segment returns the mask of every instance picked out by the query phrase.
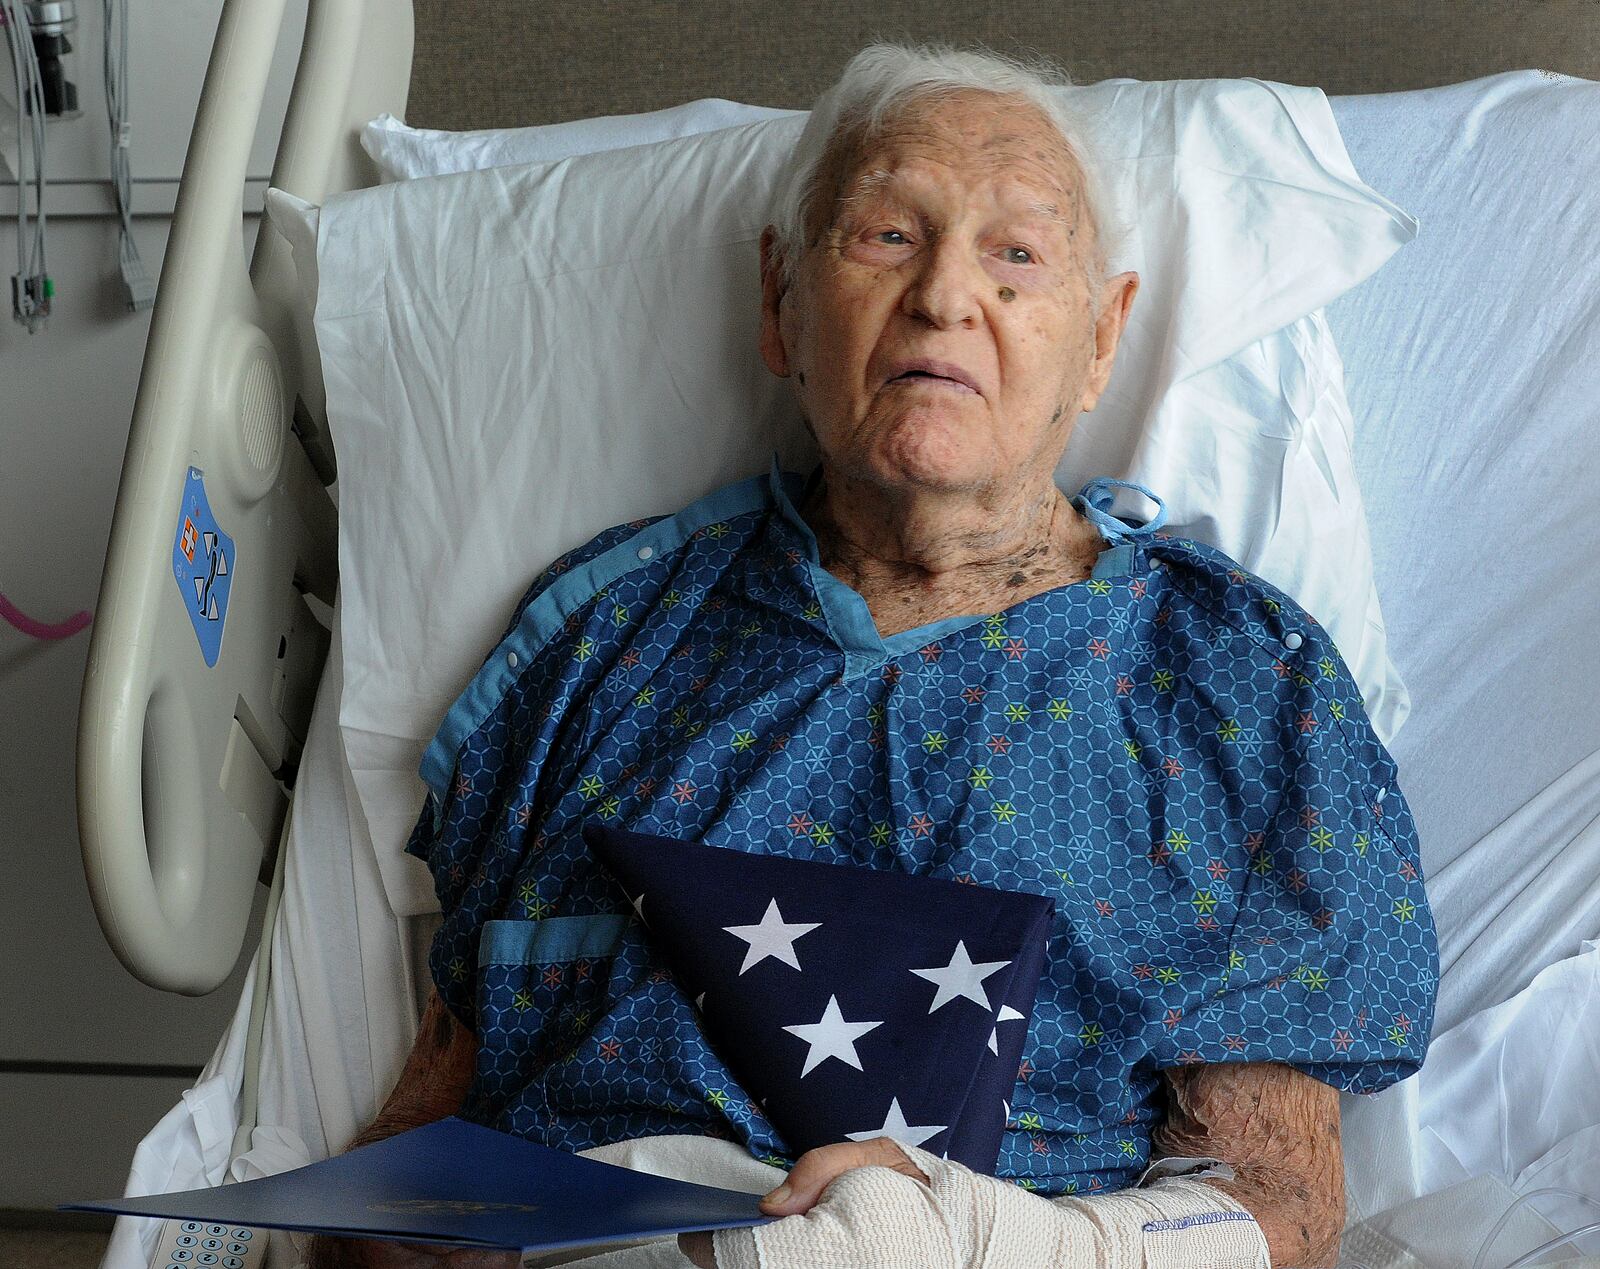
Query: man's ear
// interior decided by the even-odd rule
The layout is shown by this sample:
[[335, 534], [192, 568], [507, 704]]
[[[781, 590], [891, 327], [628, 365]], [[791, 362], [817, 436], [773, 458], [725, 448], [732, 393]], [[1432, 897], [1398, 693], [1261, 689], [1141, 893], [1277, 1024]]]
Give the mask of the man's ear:
[[1081, 397], [1081, 410], [1092, 411], [1108, 383], [1128, 317], [1140, 280], [1137, 272], [1129, 270], [1111, 277], [1103, 284], [1099, 297], [1099, 309], [1095, 330], [1095, 358]]
[[776, 248], [777, 233], [774, 226], [768, 225], [763, 231], [760, 241], [760, 266], [762, 289], [762, 317], [759, 341], [759, 349], [763, 360], [771, 372], [778, 377], [788, 377], [791, 372], [781, 333], [780, 316], [781, 304], [786, 292], [782, 277], [781, 258]]

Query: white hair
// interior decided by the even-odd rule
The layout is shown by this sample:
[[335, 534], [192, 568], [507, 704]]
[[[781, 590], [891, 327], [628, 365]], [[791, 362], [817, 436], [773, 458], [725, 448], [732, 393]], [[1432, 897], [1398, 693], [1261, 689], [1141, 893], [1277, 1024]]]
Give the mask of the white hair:
[[784, 285], [794, 286], [806, 232], [819, 200], [839, 193], [818, 187], [825, 178], [826, 160], [841, 146], [852, 142], [869, 143], [899, 111], [922, 99], [968, 90], [1020, 97], [1035, 106], [1056, 129], [1079, 170], [1084, 207], [1094, 232], [1095, 248], [1085, 261], [1092, 290], [1097, 292], [1107, 276], [1109, 260], [1127, 229], [1111, 216], [1096, 170], [1098, 161], [1081, 116], [1060, 91], [1073, 85], [1067, 72], [1042, 54], [1013, 58], [982, 47], [961, 50], [941, 42], [907, 45], [880, 42], [867, 46], [852, 58], [837, 81], [818, 97], [777, 186], [773, 225]]

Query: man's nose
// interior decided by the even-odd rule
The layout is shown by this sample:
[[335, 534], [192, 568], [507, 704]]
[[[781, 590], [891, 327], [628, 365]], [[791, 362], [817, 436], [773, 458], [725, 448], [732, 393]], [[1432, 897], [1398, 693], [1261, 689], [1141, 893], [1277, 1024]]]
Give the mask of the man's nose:
[[951, 238], [934, 238], [921, 254], [903, 300], [904, 310], [938, 327], [945, 328], [976, 320], [980, 312], [979, 287], [987, 284], [979, 265], [971, 256], [970, 248]]

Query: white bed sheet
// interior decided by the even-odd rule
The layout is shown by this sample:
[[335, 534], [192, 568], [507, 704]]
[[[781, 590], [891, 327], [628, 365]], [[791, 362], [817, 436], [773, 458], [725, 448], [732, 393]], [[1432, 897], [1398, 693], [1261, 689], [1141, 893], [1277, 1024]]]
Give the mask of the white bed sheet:
[[1355, 451], [1392, 655], [1412, 693], [1413, 713], [1391, 747], [1419, 832], [1430, 899], [1442, 926], [1439, 1032], [1519, 991], [1543, 968], [1600, 935], [1600, 840], [1578, 841], [1600, 806], [1581, 797], [1579, 771], [1600, 749], [1600, 514], [1600, 255], [1593, 236], [1600, 221], [1600, 84], [1528, 69], [1419, 92], [1329, 98], [1349, 152], [1363, 179], [1419, 218], [1420, 232], [1381, 272], [1328, 307], [1327, 316], [1345, 363], [1347, 393], [1357, 424]]
[[[1520, 1187], [1595, 1174], [1594, 1088], [1600, 1085], [1600, 1053], [1571, 1047], [1555, 1083], [1518, 1053], [1549, 1052], [1548, 1028], [1578, 1008], [1600, 1008], [1582, 941], [1600, 934], [1600, 711], [1595, 711], [1593, 636], [1600, 605], [1588, 566], [1600, 556], [1600, 449], [1593, 438], [1594, 394], [1550, 369], [1600, 361], [1600, 262], [1578, 254], [1547, 261], [1466, 223], [1437, 159], [1493, 165], [1479, 150], [1497, 116], [1525, 146], [1559, 135], [1588, 144], [1578, 116], [1595, 98], [1550, 101], [1528, 71], [1423, 94], [1330, 99], [1362, 177], [1422, 219], [1423, 233], [1376, 277], [1330, 310], [1359, 420], [1357, 448], [1392, 647], [1413, 691], [1414, 713], [1393, 748], [1418, 823], [1445, 955], [1437, 1051], [1422, 1075], [1372, 1099], [1343, 1098], [1353, 1220], [1417, 1195], [1438, 1197], [1435, 1224], [1448, 1219], [1444, 1190], [1478, 1167]], [[427, 974], [423, 954], [435, 917], [394, 918], [353, 795], [336, 719], [341, 659], [338, 620], [304, 755], [292, 820], [283, 910], [276, 936], [258, 1131], [242, 1170], [287, 1166], [299, 1142], [313, 1159], [339, 1149], [372, 1116], [409, 1050]], [[250, 987], [197, 1088], [144, 1141], [129, 1181], [130, 1194], [218, 1183], [224, 1172], [237, 1106]], [[1395, 295], [1429, 296], [1477, 279], [1503, 288], [1486, 296], [1478, 343], [1441, 348]], [[135, 1221], [121, 1220], [104, 1262], [107, 1269], [140, 1269], [149, 1250]], [[1484, 177], [1472, 183], [1475, 217], [1502, 224], [1515, 195]], [[1540, 357], [1510, 353], [1507, 324], [1523, 319], [1543, 338]], [[1599, 175], [1582, 191], [1543, 191], [1573, 214], [1576, 199], [1600, 199]], [[1518, 1124], [1495, 1110], [1504, 1095], [1533, 1112]], [[268, 1265], [294, 1264], [281, 1238]], [[1572, 166], [1594, 172], [1595, 156], [1572, 155]], [[1494, 472], [1493, 501], [1483, 498], [1485, 471]], [[1462, 378], [1462, 358], [1486, 368]]]

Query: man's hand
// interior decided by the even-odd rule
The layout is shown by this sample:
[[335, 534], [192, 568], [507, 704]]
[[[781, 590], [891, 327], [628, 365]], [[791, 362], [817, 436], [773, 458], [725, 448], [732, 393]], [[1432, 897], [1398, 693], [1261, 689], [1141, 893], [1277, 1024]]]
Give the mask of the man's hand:
[[[772, 1216], [803, 1215], [815, 1205], [828, 1185], [841, 1174], [854, 1168], [869, 1166], [885, 1166], [927, 1184], [930, 1180], [906, 1155], [891, 1137], [879, 1137], [867, 1141], [836, 1143], [813, 1149], [801, 1156], [785, 1182], [763, 1197], [760, 1205], [763, 1213]], [[678, 1235], [678, 1244], [682, 1253], [701, 1269], [716, 1269], [712, 1233], [704, 1231]]]

